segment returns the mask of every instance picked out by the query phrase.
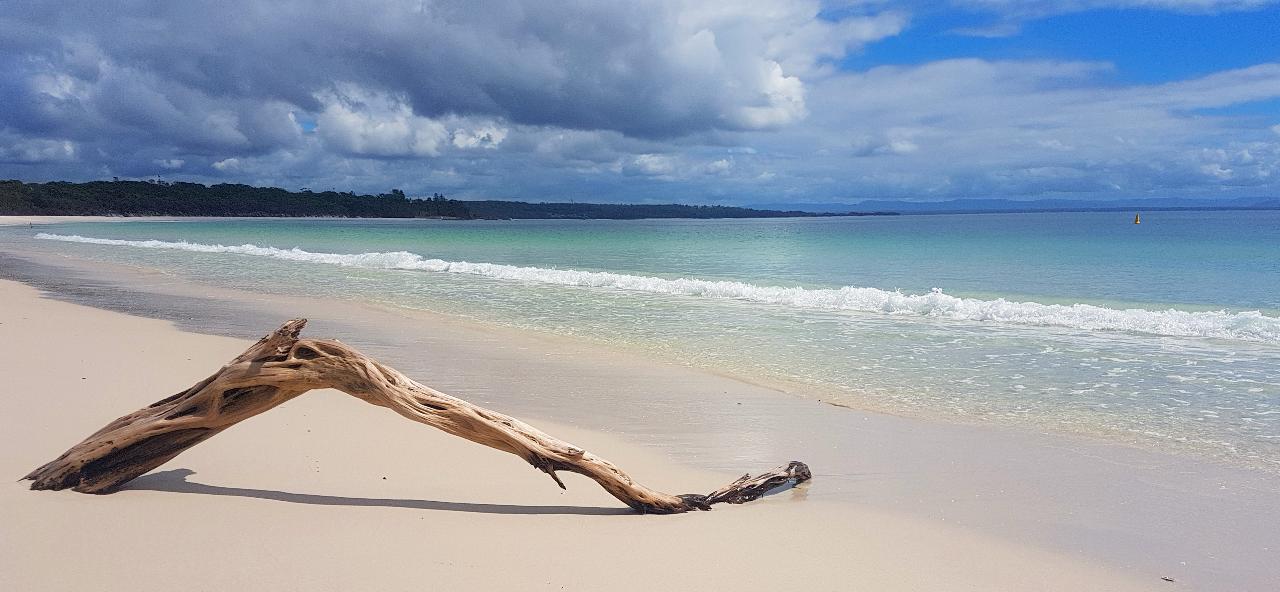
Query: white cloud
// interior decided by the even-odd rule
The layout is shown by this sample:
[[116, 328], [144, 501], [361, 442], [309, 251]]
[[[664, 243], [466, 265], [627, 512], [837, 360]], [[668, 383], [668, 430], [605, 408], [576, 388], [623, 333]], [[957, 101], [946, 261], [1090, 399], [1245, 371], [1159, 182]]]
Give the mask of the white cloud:
[[801, 119], [807, 115], [804, 98], [805, 92], [804, 86], [798, 77], [785, 75], [781, 66], [776, 62], [770, 61], [759, 65], [759, 93], [763, 100], [764, 105], [748, 105], [742, 106], [726, 114], [726, 119], [743, 129], [767, 129], [779, 127]]
[[1228, 168], [1224, 168], [1220, 163], [1211, 163], [1213, 164], [1201, 165], [1200, 170], [1205, 173], [1205, 174], [1222, 180], [1229, 179], [1234, 175], [1233, 171]]
[[1062, 151], [1069, 151], [1074, 150], [1074, 147], [1059, 140], [1054, 138], [1050, 138], [1046, 139], [1036, 140], [1036, 145], [1053, 150]]
[[[922, 128], [900, 127], [891, 127], [877, 134], [864, 134], [856, 136], [850, 143], [853, 156], [900, 155], [911, 154], [920, 150], [920, 146], [915, 140], [927, 131]], [[831, 154], [831, 149], [819, 149], [818, 154]]]
[[628, 173], [652, 176], [669, 176], [675, 173], [678, 160], [673, 156], [657, 154], [641, 154], [633, 157], [625, 168]]
[[489, 123], [470, 128], [461, 128], [454, 130], [452, 137], [452, 144], [456, 147], [462, 149], [473, 149], [477, 148], [496, 149], [507, 137], [509, 130], [492, 123]]
[[[1248, 119], [1204, 115], [1198, 111], [1280, 98], [1280, 64], [1264, 64], [1173, 83], [1123, 86], [1105, 83], [1106, 64], [1070, 62], [991, 62], [976, 60], [954, 60], [909, 67], [884, 67], [832, 77], [812, 86], [809, 103], [813, 114], [807, 122], [752, 143], [767, 155], [808, 154], [804, 159], [776, 160], [770, 168], [787, 165], [788, 182], [804, 194], [835, 196], [858, 187], [857, 195], [944, 197], [995, 195], [1036, 195], [1055, 192], [1132, 195], [1228, 183], [1235, 188], [1279, 181], [1274, 173], [1280, 145], [1270, 127], [1248, 127]], [[1223, 149], [1222, 157], [1213, 159], [1201, 154], [1204, 148]]]
[[729, 159], [724, 159], [722, 158], [706, 164], [703, 169], [706, 174], [717, 175], [725, 174], [733, 168], [733, 161]]
[[17, 163], [26, 164], [72, 162], [77, 158], [78, 151], [75, 143], [65, 140], [41, 139], [24, 139], [11, 137], [7, 134], [0, 133], [0, 163]]
[[316, 131], [327, 144], [347, 154], [392, 157], [417, 157], [438, 156], [441, 144], [450, 136], [444, 125], [436, 120], [415, 115], [404, 97], [365, 89], [353, 84], [340, 84], [336, 90], [319, 93], [316, 98], [325, 106], [316, 119]]
[[186, 162], [182, 159], [156, 159], [152, 161], [158, 167], [168, 170], [173, 170], [180, 169]]
[[241, 162], [239, 158], [231, 157], [214, 162], [211, 166], [219, 172], [230, 173], [238, 172], [241, 168]]
[[605, 171], [620, 172], [623, 168], [623, 161], [633, 155], [651, 153], [662, 148], [661, 143], [628, 138], [616, 132], [569, 130], [550, 128], [519, 128], [503, 146], [508, 154], [528, 154], [538, 166], [551, 170], [569, 169], [577, 172], [588, 173]]
[[89, 85], [82, 81], [68, 74], [59, 72], [40, 72], [31, 76], [28, 84], [34, 93], [62, 101], [73, 100], [81, 100], [89, 96]]

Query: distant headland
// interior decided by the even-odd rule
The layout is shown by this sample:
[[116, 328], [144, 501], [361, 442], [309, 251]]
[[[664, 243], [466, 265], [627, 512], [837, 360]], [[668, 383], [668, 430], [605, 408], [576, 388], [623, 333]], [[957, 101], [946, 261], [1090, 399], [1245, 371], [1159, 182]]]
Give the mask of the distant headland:
[[247, 217], [436, 218], [441, 219], [546, 219], [759, 218], [895, 215], [895, 212], [814, 212], [762, 209], [713, 205], [564, 203], [536, 203], [497, 200], [467, 201], [448, 198], [439, 194], [424, 198], [410, 197], [397, 188], [381, 195], [358, 195], [352, 192], [289, 191], [281, 188], [230, 184], [205, 185], [196, 183], [152, 181], [114, 181], [29, 183], [16, 180], [0, 181], [0, 215], [53, 215]]

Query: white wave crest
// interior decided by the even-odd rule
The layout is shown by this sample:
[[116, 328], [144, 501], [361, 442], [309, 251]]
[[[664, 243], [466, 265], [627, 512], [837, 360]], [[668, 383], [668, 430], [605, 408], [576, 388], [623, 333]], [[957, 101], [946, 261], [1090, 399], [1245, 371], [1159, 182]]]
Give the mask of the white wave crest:
[[813, 289], [798, 287], [760, 286], [743, 282], [661, 278], [623, 274], [430, 259], [406, 251], [351, 254], [320, 253], [247, 244], [234, 246], [152, 240], [123, 240], [40, 233], [35, 238], [68, 242], [214, 253], [229, 253], [361, 268], [459, 273], [504, 280], [584, 287], [608, 288], [652, 293], [742, 300], [805, 309], [869, 312], [1024, 325], [1061, 327], [1093, 331], [1122, 331], [1166, 336], [1219, 338], [1280, 344], [1280, 319], [1254, 310], [1249, 312], [1116, 309], [1086, 304], [1061, 305], [954, 297], [936, 289], [927, 294], [913, 294], [862, 287], [844, 287], [836, 289]]

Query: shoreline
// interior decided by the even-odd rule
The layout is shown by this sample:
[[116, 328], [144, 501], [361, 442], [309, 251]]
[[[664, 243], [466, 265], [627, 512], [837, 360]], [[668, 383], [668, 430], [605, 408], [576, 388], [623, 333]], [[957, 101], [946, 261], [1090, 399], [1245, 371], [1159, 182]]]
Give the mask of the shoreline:
[[[562, 424], [589, 426], [698, 470], [727, 471], [757, 470], [793, 458], [809, 462], [817, 475], [806, 499], [911, 517], [932, 524], [946, 524], [1029, 548], [1054, 550], [1122, 571], [1169, 572], [1173, 578], [1215, 588], [1254, 589], [1275, 576], [1273, 530], [1278, 520], [1265, 509], [1279, 487], [1274, 478], [1210, 466], [1180, 458], [1042, 434], [1018, 434], [986, 426], [953, 425], [820, 405], [726, 377], [639, 359], [634, 356], [508, 330], [489, 329], [351, 303], [319, 303], [302, 298], [202, 289], [200, 299], [177, 278], [136, 274], [111, 282], [67, 272], [74, 267], [42, 274], [65, 276], [44, 286], [77, 302], [109, 301], [123, 309], [178, 321], [184, 329], [252, 337], [270, 328], [287, 310], [315, 319], [311, 336], [336, 335], [411, 375], [446, 391], [544, 425], [547, 416]], [[406, 345], [439, 357], [428, 361], [404, 352]], [[517, 369], [525, 376], [495, 376], [492, 369]]]
[[[409, 422], [331, 391], [319, 391], [237, 426], [109, 496], [29, 491], [22, 482], [0, 489], [0, 522], [6, 535], [0, 545], [0, 583], [11, 589], [94, 587], [124, 590], [170, 590], [174, 581], [197, 581], [216, 588], [408, 589], [422, 586], [422, 570], [397, 569], [394, 565], [431, 565], [429, 583], [459, 589], [506, 587], [590, 590], [605, 582], [621, 590], [794, 585], [798, 577], [825, 591], [865, 585], [879, 590], [954, 589], [1140, 590], [1160, 580], [1099, 566], [1075, 557], [999, 540], [959, 527], [813, 497], [804, 486], [745, 505], [676, 516], [635, 516], [588, 480], [571, 475], [564, 493], [516, 459]], [[110, 419], [203, 376], [249, 343], [243, 340], [181, 332], [168, 323], [56, 301], [23, 284], [0, 280], [0, 326], [9, 337], [0, 348], [3, 358], [29, 371], [9, 375], [3, 470], [19, 475]], [[540, 428], [591, 448], [649, 484], [695, 490], [719, 484], [727, 475], [686, 467], [603, 433], [538, 421]], [[75, 342], [77, 355], [58, 359], [39, 353]], [[652, 570], [677, 558], [699, 564], [696, 570]], [[190, 561], [192, 556], [216, 551], [218, 561]], [[32, 392], [48, 392], [48, 399], [12, 396]], [[146, 557], [146, 572], [129, 567]], [[753, 538], [759, 545], [724, 545]], [[614, 551], [623, 539], [631, 541], [624, 552]]]
[[[719, 364], [685, 360], [663, 355], [660, 349], [646, 346], [660, 341], [633, 343], [591, 335], [568, 334], [542, 328], [531, 329], [482, 318], [474, 318], [461, 311], [430, 311], [388, 303], [364, 302], [347, 297], [348, 304], [392, 314], [419, 314], [432, 317], [432, 322], [465, 322], [498, 331], [509, 330], [518, 333], [535, 333], [545, 339], [564, 339], [576, 343], [585, 342], [638, 357], [676, 364], [835, 407], [904, 418], [971, 426], [1000, 428], [1033, 433], [1047, 432], [1066, 438], [1079, 438], [1093, 443], [1118, 445], [1156, 453], [1170, 452], [1190, 460], [1265, 472], [1280, 477], [1280, 461], [1247, 447], [1237, 448], [1238, 442], [1217, 439], [1195, 432], [1154, 432], [1128, 426], [1072, 417], [1016, 417], [1010, 413], [998, 414], [979, 408], [948, 408], [908, 403], [913, 399], [910, 387], [872, 394], [841, 384], [826, 383], [795, 375], [780, 375], [718, 360]], [[1180, 311], [1202, 309], [1206, 311], [1222, 310], [1218, 307], [1168, 304], [1146, 308], [1154, 312], [1177, 306]], [[269, 292], [256, 290], [242, 293], [228, 292], [231, 299], [260, 299]], [[147, 273], [146, 268], [130, 265], [97, 262], [97, 266], [117, 266], [125, 273]], [[1057, 304], [1092, 304], [1098, 306], [1120, 306], [1113, 302], [1091, 302], [1072, 299]], [[1069, 333], [1074, 329], [1051, 327], [1042, 330]], [[42, 260], [64, 258], [40, 252]], [[1006, 298], [997, 294], [984, 296], [993, 300]], [[1256, 347], [1256, 343], [1245, 341], [1245, 347]], [[0, 245], [0, 253], [6, 248], [13, 246]], [[187, 278], [199, 284], [200, 278]]]

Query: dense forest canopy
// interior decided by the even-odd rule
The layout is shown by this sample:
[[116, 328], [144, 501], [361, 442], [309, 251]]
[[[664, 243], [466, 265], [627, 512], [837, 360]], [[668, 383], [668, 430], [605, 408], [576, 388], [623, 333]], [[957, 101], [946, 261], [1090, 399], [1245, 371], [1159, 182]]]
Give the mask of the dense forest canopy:
[[376, 196], [336, 192], [293, 192], [278, 188], [264, 188], [238, 184], [221, 184], [210, 186], [195, 183], [124, 181], [26, 183], [0, 180], [0, 214], [17, 215], [46, 215], [283, 216], [383, 217], [396, 218], [433, 217], [469, 218], [471, 213], [462, 202], [438, 195], [427, 199], [411, 199], [399, 190]]
[[857, 215], [768, 210], [723, 206], [567, 203], [534, 203], [507, 201], [460, 201], [436, 194], [429, 198], [411, 198], [398, 188], [382, 195], [359, 195], [349, 192], [298, 192], [237, 184], [204, 185], [195, 183], [148, 181], [116, 181], [27, 183], [15, 180], [0, 181], [0, 215], [220, 216], [299, 217], [502, 219], [631, 219], [654, 218], [750, 218]]

